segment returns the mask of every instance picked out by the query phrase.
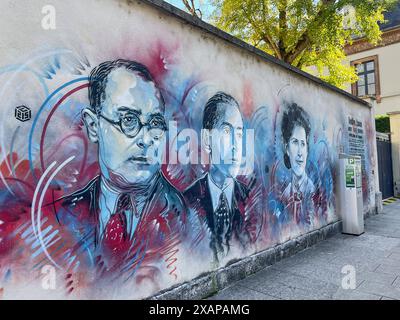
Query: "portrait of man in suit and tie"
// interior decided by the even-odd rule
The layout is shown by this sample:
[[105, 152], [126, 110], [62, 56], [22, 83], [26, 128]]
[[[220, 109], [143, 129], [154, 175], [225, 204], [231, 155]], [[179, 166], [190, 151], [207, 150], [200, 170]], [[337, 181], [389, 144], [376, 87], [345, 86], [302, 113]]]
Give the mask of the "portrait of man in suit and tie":
[[116, 60], [102, 63], [91, 72], [89, 80], [89, 98], [90, 106], [83, 110], [82, 117], [89, 139], [98, 146], [98, 159], [100, 174], [92, 179], [87, 186], [57, 201], [58, 209], [56, 213], [59, 223], [70, 231], [78, 241], [78, 247], [89, 248], [91, 255], [95, 256], [97, 265], [114, 278], [122, 271], [128, 280], [140, 267], [144, 275], [153, 278], [160, 272], [170, 273], [175, 268], [165, 256], [178, 246], [185, 231], [185, 216], [186, 212], [182, 196], [166, 179], [160, 170], [166, 138], [167, 122], [164, 116], [165, 106], [163, 97], [148, 69], [138, 62], [125, 60]]
[[241, 169], [244, 127], [243, 120], [238, 102], [230, 95], [223, 92], [218, 92], [206, 102], [203, 114], [202, 147], [209, 155], [210, 163], [208, 172], [185, 190], [184, 195], [189, 208], [196, 213], [202, 226], [201, 233], [197, 238], [199, 243], [206, 243], [207, 249], [212, 251], [214, 262], [218, 262], [229, 253], [232, 245], [244, 248], [249, 240], [249, 235], [246, 229], [245, 216], [245, 206], [249, 195], [249, 191], [246, 185], [236, 179]]

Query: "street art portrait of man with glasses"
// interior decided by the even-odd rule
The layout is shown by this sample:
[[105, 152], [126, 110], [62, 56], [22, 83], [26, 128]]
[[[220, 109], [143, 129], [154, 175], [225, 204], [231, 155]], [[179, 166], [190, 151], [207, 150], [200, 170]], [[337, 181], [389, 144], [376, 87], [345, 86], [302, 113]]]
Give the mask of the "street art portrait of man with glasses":
[[78, 241], [77, 251], [86, 247], [93, 252], [100, 273], [114, 279], [123, 274], [124, 281], [140, 273], [141, 282], [145, 277], [155, 281], [159, 273], [174, 273], [175, 266], [168, 261], [168, 257], [180, 243], [185, 231], [185, 217], [186, 213], [181, 195], [166, 179], [160, 170], [163, 158], [166, 141], [167, 122], [164, 117], [165, 105], [163, 97], [147, 68], [140, 63], [125, 60], [103, 62], [91, 72], [89, 79], [89, 106], [82, 111], [82, 116], [89, 140], [98, 145], [98, 159], [100, 175], [91, 180], [86, 187], [55, 202], [62, 207], [57, 210], [57, 219], [62, 226], [70, 230]]

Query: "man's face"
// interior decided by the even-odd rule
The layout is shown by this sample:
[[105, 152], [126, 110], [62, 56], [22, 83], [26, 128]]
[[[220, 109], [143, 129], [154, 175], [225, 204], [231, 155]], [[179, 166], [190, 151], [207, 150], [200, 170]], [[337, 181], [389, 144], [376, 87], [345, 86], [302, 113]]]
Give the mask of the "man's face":
[[240, 112], [236, 106], [224, 105], [219, 105], [219, 111], [221, 114], [218, 121], [214, 126], [212, 131], [211, 154], [211, 163], [216, 167], [227, 177], [235, 178], [239, 172], [242, 160], [243, 121]]
[[287, 155], [289, 156], [292, 172], [300, 179], [305, 173], [306, 164], [307, 160], [308, 152], [306, 134], [305, 129], [301, 126], [295, 126], [289, 141], [287, 149]]
[[[103, 176], [114, 185], [125, 188], [133, 184], [148, 182], [159, 169], [165, 144], [165, 134], [160, 137], [153, 134], [145, 125], [135, 135], [123, 134], [124, 129], [129, 133], [131, 129], [137, 125], [139, 119], [142, 124], [148, 123], [153, 124], [164, 120], [163, 107], [159, 99], [159, 93], [153, 82], [147, 82], [135, 73], [124, 68], [114, 69], [109, 75], [105, 91], [105, 99], [102, 105], [98, 131], [99, 155], [100, 168]], [[120, 126], [109, 122], [104, 117], [116, 122], [122, 121], [123, 130]]]

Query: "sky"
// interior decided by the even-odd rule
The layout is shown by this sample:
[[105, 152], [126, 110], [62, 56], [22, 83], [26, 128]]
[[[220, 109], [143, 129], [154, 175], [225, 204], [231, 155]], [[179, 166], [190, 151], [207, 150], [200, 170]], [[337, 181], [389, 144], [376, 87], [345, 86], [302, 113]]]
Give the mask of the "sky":
[[[199, 7], [203, 14], [204, 21], [205, 20], [207, 20], [207, 17], [211, 14], [212, 10], [212, 6], [210, 4], [210, 0], [195, 0], [196, 5]], [[182, 0], [164, 0], [167, 2], [181, 9], [186, 11], [183, 3]]]

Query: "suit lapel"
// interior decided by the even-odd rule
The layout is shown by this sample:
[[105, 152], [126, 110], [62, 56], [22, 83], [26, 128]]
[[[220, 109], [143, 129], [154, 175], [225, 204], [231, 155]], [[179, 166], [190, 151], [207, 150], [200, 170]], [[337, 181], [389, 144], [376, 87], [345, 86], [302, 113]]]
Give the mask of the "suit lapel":
[[211, 196], [208, 181], [208, 174], [207, 174], [202, 178], [201, 178], [199, 182], [200, 184], [200, 193], [199, 197], [201, 205], [205, 212], [205, 216], [208, 228], [210, 229], [213, 234], [215, 230], [215, 228], [214, 213]]
[[[97, 228], [99, 216], [98, 202], [99, 198], [100, 181], [100, 177], [98, 176], [90, 181], [87, 186], [80, 190], [79, 190], [68, 196], [62, 197], [55, 202], [58, 208], [56, 212], [58, 223], [67, 227], [73, 226], [74, 233], [80, 233], [81, 237], [77, 244], [78, 247], [84, 244], [85, 247], [96, 247], [98, 244], [98, 232]], [[60, 210], [59, 204], [64, 209]]]

